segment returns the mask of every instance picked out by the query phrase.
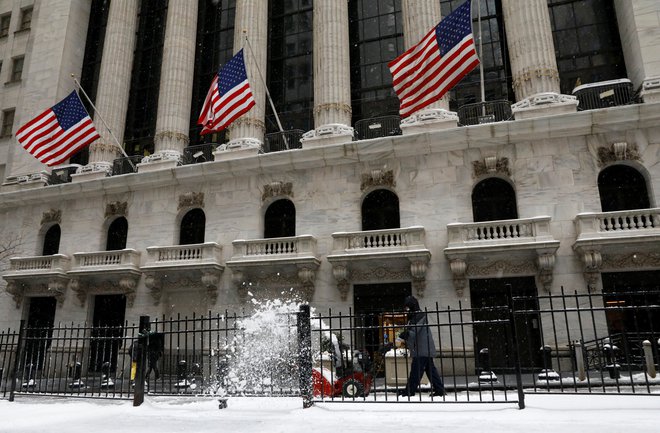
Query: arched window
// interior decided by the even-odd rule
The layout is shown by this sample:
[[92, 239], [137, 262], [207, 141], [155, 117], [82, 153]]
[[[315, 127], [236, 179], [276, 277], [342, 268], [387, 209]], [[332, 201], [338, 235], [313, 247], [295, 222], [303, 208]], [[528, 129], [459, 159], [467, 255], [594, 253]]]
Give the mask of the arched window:
[[59, 248], [61, 232], [60, 225], [56, 224], [49, 228], [44, 237], [43, 248], [42, 255], [53, 255], [59, 253]]
[[186, 213], [182, 219], [180, 227], [180, 237], [179, 244], [182, 245], [202, 243], [204, 242], [205, 230], [205, 215], [203, 210], [199, 209], [193, 209]]
[[516, 219], [518, 218], [515, 192], [512, 186], [504, 180], [495, 177], [491, 177], [483, 180], [476, 184], [472, 192], [472, 200], [473, 218], [474, 222]]
[[270, 204], [265, 213], [264, 222], [264, 238], [290, 237], [295, 235], [295, 231], [296, 213], [294, 204], [289, 199], [281, 199]]
[[613, 165], [601, 171], [598, 177], [598, 185], [601, 203], [602, 212], [638, 209], [645, 209], [650, 207], [650, 202], [645, 179], [639, 171], [632, 167], [625, 165]]
[[380, 189], [370, 192], [364, 199], [362, 203], [362, 231], [400, 228], [399, 200], [396, 194], [386, 189]]
[[111, 223], [107, 234], [106, 251], [121, 250], [126, 248], [128, 225], [126, 218], [120, 216]]

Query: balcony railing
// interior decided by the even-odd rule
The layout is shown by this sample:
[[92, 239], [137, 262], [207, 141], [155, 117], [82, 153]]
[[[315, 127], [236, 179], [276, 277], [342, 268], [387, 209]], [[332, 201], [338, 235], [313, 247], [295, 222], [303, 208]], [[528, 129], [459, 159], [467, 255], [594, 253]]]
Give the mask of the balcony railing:
[[207, 265], [217, 265], [221, 262], [222, 256], [222, 249], [217, 243], [211, 242], [206, 242], [208, 243], [168, 246], [157, 246], [147, 247], [147, 262], [144, 267], [149, 268], [186, 267], [197, 267]]
[[511, 102], [506, 100], [499, 100], [497, 101], [489, 101], [463, 105], [458, 109], [459, 125], [465, 126], [504, 121], [511, 120], [512, 118]]
[[579, 100], [578, 110], [590, 110], [630, 104], [634, 103], [634, 94], [633, 85], [630, 80], [626, 79], [613, 80], [594, 83], [581, 85], [573, 89], [572, 93]]
[[484, 247], [493, 246], [549, 242], [554, 240], [550, 232], [550, 217], [546, 216], [523, 219], [503, 220], [473, 223], [451, 223], [447, 225], [448, 231], [448, 250], [459, 248]]
[[281, 132], [265, 134], [264, 152], [267, 153], [275, 152], [293, 149], [302, 149], [301, 141], [304, 131], [299, 129], [290, 130]]
[[333, 255], [340, 254], [362, 254], [362, 253], [395, 251], [404, 252], [402, 251], [426, 249], [425, 242], [425, 232], [423, 227], [419, 226], [405, 228], [341, 233], [333, 233]]
[[233, 242], [234, 254], [231, 261], [271, 260], [311, 256], [316, 256], [316, 239], [310, 235], [302, 235], [300, 236], [264, 239], [244, 240], [236, 240]]
[[139, 269], [140, 259], [140, 253], [132, 249], [123, 249], [125, 250], [74, 253], [74, 262], [72, 268], [72, 272], [97, 272], [121, 268], [128, 268]]
[[214, 160], [213, 152], [216, 148], [218, 146], [217, 143], [206, 143], [204, 144], [189, 146], [184, 149], [183, 156], [183, 160], [184, 164], [194, 164], [212, 161]]
[[18, 273], [23, 274], [63, 273], [69, 270], [70, 260], [68, 256], [59, 254], [54, 255], [27, 257], [15, 257], [10, 259], [10, 268], [7, 274], [14, 274]]
[[575, 221], [578, 241], [590, 239], [623, 238], [631, 237], [660, 235], [660, 208], [654, 208], [650, 209], [644, 209], [597, 213], [582, 213], [577, 216]]
[[400, 116], [394, 115], [386, 116], [360, 120], [355, 123], [355, 133], [356, 139], [361, 140], [382, 137], [400, 135], [402, 134], [400, 126], [401, 121]]
[[48, 178], [48, 184], [52, 185], [68, 183], [72, 182], [71, 175], [76, 173], [76, 171], [81, 167], [78, 163], [65, 166], [61, 167], [57, 167], [53, 169]]
[[142, 161], [143, 157], [140, 155], [135, 155], [128, 157], [118, 158], [113, 161], [113, 168], [112, 172], [113, 176], [125, 174], [137, 173], [137, 165]]

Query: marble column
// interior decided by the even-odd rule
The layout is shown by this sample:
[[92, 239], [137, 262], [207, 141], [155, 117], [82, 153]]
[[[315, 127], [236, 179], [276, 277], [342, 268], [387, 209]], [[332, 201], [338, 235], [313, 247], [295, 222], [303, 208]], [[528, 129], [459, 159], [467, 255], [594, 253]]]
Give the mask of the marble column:
[[[262, 80], [265, 76], [267, 67], [268, 23], [268, 2], [261, 0], [237, 0], [235, 14], [234, 53], [244, 48], [244, 57], [248, 77], [255, 101], [255, 105], [249, 111], [233, 122], [229, 128], [230, 140], [227, 146], [227, 150], [244, 150], [250, 153], [258, 152], [262, 147], [266, 128], [265, 124], [266, 96], [265, 86]], [[249, 40], [249, 46], [246, 38]]]
[[[440, 2], [436, 0], [402, 0], [402, 9], [403, 27], [405, 50], [419, 43], [426, 34], [439, 23], [442, 17], [441, 12]], [[458, 118], [456, 113], [449, 111], [448, 98], [446, 94], [441, 100], [435, 102], [407, 118], [402, 120], [401, 127], [404, 134], [455, 127], [457, 126]]]
[[141, 165], [156, 162], [160, 165], [173, 166], [179, 163], [184, 149], [189, 144], [189, 136], [192, 90], [196, 46], [198, 3], [194, 1], [184, 1], [178, 0], [169, 2], [164, 43], [156, 128], [154, 140], [155, 144], [155, 153], [144, 158]]
[[350, 85], [350, 56], [348, 8], [348, 1], [320, 0], [315, 2], [313, 14], [314, 101], [314, 109], [315, 129], [306, 133], [303, 138], [303, 147], [307, 148], [325, 144], [351, 141], [353, 136]]
[[[139, 2], [132, 0], [113, 0], [110, 5], [103, 49], [103, 53], [95, 104], [99, 112], [94, 114], [94, 122], [101, 137], [89, 147], [89, 164], [80, 171], [83, 176], [74, 176], [73, 181], [95, 177], [102, 177], [111, 171], [113, 159], [123, 156], [116, 143], [115, 138], [123, 145], [123, 138], [129, 95], [138, 21]], [[100, 113], [108, 127], [105, 126], [98, 113]]]
[[502, 0], [503, 12], [506, 29], [507, 42], [513, 79], [513, 87], [517, 101], [512, 108], [516, 118], [536, 117], [545, 115], [576, 111], [577, 101], [572, 95], [560, 95], [559, 77], [555, 54], [548, 6], [546, 0], [527, 0], [523, 2], [515, 0]]
[[660, 2], [649, 0], [643, 1], [615, 0], [614, 2], [622, 45], [625, 49], [623, 50], [628, 78], [631, 80], [635, 89], [641, 89], [640, 95], [644, 102], [660, 102], [660, 56], [658, 56], [658, 42], [660, 42]]

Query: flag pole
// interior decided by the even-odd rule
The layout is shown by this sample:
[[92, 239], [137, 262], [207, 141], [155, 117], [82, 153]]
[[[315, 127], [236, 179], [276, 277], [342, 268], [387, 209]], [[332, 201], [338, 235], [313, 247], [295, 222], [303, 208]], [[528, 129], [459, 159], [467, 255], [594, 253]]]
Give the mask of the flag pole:
[[[274, 104], [265, 81], [263, 76], [258, 65], [257, 59], [253, 52], [249, 39], [247, 35], [247, 30], [243, 28], [243, 33], [244, 33], [248, 48], [253, 59], [260, 79], [265, 88], [266, 94], [270, 104], [272, 110], [275, 116], [280, 132], [284, 133], [284, 131]], [[289, 149], [288, 143], [286, 137], [283, 136], [284, 142], [286, 149]]]
[[83, 94], [93, 109], [96, 114], [98, 115], [105, 127], [108, 131], [114, 140], [116, 145], [127, 159], [133, 169], [136, 170], [135, 166], [126, 153], [122, 145], [121, 145], [116, 137], [103, 118], [101, 114], [95, 106], [79, 82], [74, 74], [72, 72], [71, 77], [80, 90]]
[[483, 49], [482, 29], [481, 16], [481, 0], [478, 0], [477, 4], [478, 8], [478, 15], [479, 37], [479, 46], [480, 68], [480, 87], [481, 93], [482, 111], [482, 115], [486, 116], [485, 115], [485, 106], [483, 105], [485, 102], [484, 72]]

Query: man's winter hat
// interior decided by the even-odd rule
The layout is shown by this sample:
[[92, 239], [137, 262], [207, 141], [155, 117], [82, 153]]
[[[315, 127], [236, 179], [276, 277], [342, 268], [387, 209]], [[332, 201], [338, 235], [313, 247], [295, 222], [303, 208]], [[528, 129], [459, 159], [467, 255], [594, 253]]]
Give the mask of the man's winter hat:
[[404, 306], [409, 308], [410, 311], [421, 311], [418, 300], [413, 296], [411, 295], [405, 298], [404, 302]]

